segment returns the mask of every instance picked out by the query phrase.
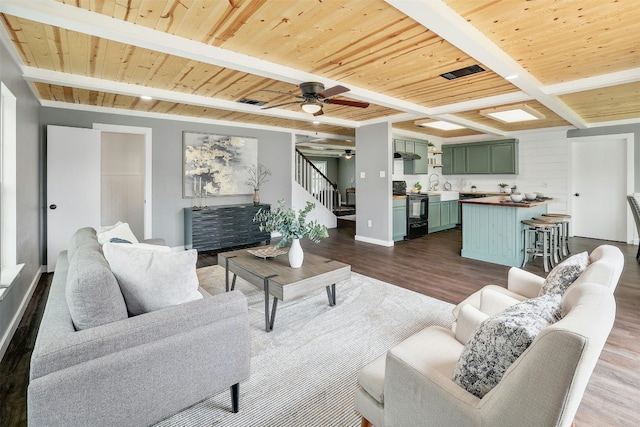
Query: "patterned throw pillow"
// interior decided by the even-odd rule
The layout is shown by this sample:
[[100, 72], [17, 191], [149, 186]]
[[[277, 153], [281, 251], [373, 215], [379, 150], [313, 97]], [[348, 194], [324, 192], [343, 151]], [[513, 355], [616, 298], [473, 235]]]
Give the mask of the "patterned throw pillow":
[[453, 380], [469, 392], [481, 398], [499, 382], [508, 368], [528, 347], [542, 329], [553, 323], [559, 316], [561, 297], [557, 295], [546, 295], [541, 297], [530, 299], [514, 305], [482, 322], [476, 329], [473, 336], [466, 344], [457, 363], [454, 373]]
[[566, 290], [586, 269], [589, 263], [588, 252], [582, 252], [570, 257], [558, 265], [549, 272], [539, 293], [539, 296], [551, 294], [563, 295]]

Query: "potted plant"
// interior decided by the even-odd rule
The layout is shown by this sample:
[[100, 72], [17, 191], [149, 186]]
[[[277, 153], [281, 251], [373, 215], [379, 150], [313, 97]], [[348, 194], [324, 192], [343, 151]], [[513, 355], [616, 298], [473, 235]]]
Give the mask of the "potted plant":
[[422, 189], [422, 184], [421, 186], [420, 182], [416, 182], [414, 185], [414, 189], [417, 190], [414, 192], [420, 193], [420, 192]]
[[506, 192], [505, 189], [508, 185], [509, 184], [503, 183], [499, 183], [498, 185], [500, 188], [500, 192], [502, 193]]
[[260, 198], [259, 194], [260, 186], [268, 181], [268, 177], [271, 176], [271, 171], [262, 164], [258, 164], [256, 165], [252, 165], [248, 167], [245, 167], [249, 176], [249, 177], [245, 182], [245, 184], [252, 187], [254, 192], [253, 195], [253, 201], [254, 205], [258, 205], [260, 202]]
[[471, 191], [474, 192], [476, 192], [477, 187], [475, 186], [477, 185], [472, 185], [471, 187]]
[[319, 239], [328, 237], [328, 232], [327, 227], [315, 221], [307, 221], [307, 215], [314, 209], [315, 204], [311, 202], [307, 202], [305, 208], [297, 211], [285, 208], [285, 204], [284, 200], [278, 200], [278, 207], [272, 210], [265, 210], [261, 208], [254, 217], [253, 222], [260, 222], [260, 230], [268, 232], [277, 232], [281, 234], [282, 238], [275, 246], [276, 249], [281, 248], [289, 242], [291, 242], [291, 246], [289, 250], [289, 263], [292, 268], [299, 268], [302, 264], [304, 256], [300, 243], [300, 239], [307, 237], [316, 244], [321, 240]]

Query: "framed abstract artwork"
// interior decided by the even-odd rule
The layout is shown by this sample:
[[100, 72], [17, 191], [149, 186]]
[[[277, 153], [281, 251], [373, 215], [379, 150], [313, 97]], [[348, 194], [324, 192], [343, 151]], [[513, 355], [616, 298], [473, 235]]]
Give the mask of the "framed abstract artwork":
[[253, 189], [244, 183], [250, 178], [247, 168], [257, 164], [257, 138], [183, 131], [183, 198], [235, 195], [252, 195]]

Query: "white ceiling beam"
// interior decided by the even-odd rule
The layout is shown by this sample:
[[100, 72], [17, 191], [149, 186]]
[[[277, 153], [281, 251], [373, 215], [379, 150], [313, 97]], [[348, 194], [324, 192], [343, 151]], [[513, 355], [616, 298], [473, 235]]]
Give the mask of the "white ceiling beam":
[[[341, 84], [341, 82], [264, 60], [148, 28], [52, 0], [39, 0], [26, 2], [22, 0], [1, 0], [0, 11], [9, 14], [42, 23], [122, 43], [235, 70], [297, 85], [309, 81], [319, 81], [329, 87]], [[348, 97], [403, 111], [421, 114], [429, 114], [428, 108], [362, 88], [350, 86]]]
[[184, 122], [203, 123], [222, 126], [266, 130], [280, 132], [289, 132], [293, 134], [319, 138], [336, 139], [345, 138], [345, 135], [337, 135], [328, 133], [275, 126], [257, 124], [226, 120], [221, 120], [195, 117], [173, 114], [141, 111], [109, 107], [93, 106], [55, 101], [41, 100], [40, 105], [44, 107], [111, 114], [120, 115], [152, 118], [156, 119], [173, 120]]
[[333, 125], [354, 128], [359, 126], [359, 122], [326, 116], [315, 117], [307, 113], [280, 109], [262, 110], [259, 106], [251, 105], [215, 98], [158, 89], [150, 87], [112, 81], [42, 69], [24, 66], [22, 69], [25, 80], [51, 84], [119, 94], [136, 97], [147, 95], [156, 100], [193, 105], [259, 115], [311, 122], [318, 121], [323, 124]]
[[494, 72], [503, 77], [518, 75], [516, 79], [510, 81], [515, 86], [541, 103], [577, 128], [585, 129], [588, 125], [583, 119], [556, 97], [548, 95], [543, 91], [543, 85], [529, 73], [516, 61], [499, 48], [482, 33], [454, 11], [441, 0], [384, 0], [389, 4], [441, 37], [451, 44], [486, 66]]
[[636, 68], [612, 73], [585, 78], [546, 86], [541, 89], [548, 95], [560, 95], [597, 89], [612, 86], [633, 83], [640, 81], [640, 68]]

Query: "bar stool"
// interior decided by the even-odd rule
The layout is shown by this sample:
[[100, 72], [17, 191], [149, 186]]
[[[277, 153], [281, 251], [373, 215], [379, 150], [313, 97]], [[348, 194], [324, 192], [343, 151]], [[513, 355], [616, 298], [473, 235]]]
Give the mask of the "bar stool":
[[538, 221], [551, 224], [554, 226], [553, 235], [552, 233], [553, 245], [552, 253], [554, 264], [557, 264], [563, 259], [562, 242], [563, 226], [564, 222], [562, 219], [558, 219], [554, 217], [539, 216], [532, 218], [534, 221]]
[[562, 228], [561, 240], [562, 246], [562, 253], [564, 257], [568, 256], [570, 254], [569, 243], [569, 226], [571, 215], [565, 214], [551, 213], [547, 213], [542, 215], [544, 216], [561, 219], [563, 221]]
[[547, 222], [532, 220], [522, 220], [521, 223], [525, 226], [523, 230], [524, 236], [524, 257], [522, 267], [524, 267], [530, 258], [543, 257], [543, 264], [545, 272], [549, 272], [550, 268], [554, 266], [553, 255], [555, 250], [554, 237], [555, 224]]

